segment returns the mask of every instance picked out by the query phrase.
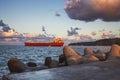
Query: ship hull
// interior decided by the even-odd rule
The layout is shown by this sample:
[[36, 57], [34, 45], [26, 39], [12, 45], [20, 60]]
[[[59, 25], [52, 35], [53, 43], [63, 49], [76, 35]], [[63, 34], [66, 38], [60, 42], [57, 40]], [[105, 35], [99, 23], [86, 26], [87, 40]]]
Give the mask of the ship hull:
[[26, 41], [25, 46], [51, 46], [58, 47], [63, 46], [64, 43], [51, 43], [53, 42], [49, 43], [31, 43], [27, 42]]

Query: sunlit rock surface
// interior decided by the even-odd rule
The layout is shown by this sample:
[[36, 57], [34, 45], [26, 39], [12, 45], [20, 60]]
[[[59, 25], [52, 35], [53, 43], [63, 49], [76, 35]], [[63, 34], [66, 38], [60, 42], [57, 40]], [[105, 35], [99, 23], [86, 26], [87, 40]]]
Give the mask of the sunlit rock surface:
[[99, 59], [93, 55], [87, 55], [83, 57], [83, 62], [86, 63], [92, 62], [99, 61]]
[[84, 55], [90, 55], [94, 54], [92, 50], [93, 49], [87, 48], [85, 48], [84, 51]]
[[43, 70], [31, 72], [27, 72], [14, 74], [10, 74], [3, 77], [5, 78], [3, 80], [9, 79], [10, 80], [119, 80], [120, 78], [120, 68], [119, 70], [120, 64], [120, 59], [116, 59], [112, 60], [109, 60], [100, 62], [96, 62], [87, 64], [78, 65], [70, 66], [55, 68]]
[[113, 45], [112, 46], [110, 53], [110, 58], [111, 56], [116, 57], [120, 57], [120, 46], [115, 44]]
[[82, 56], [77, 54], [70, 46], [65, 46], [63, 49], [63, 55], [65, 56], [66, 60], [66, 64], [70, 65], [74, 65], [79, 64], [82, 62]]
[[106, 54], [103, 52], [98, 52], [94, 54], [93, 55], [99, 59], [101, 61], [107, 60], [106, 59]]
[[89, 48], [85, 48], [84, 51], [84, 53], [83, 62], [86, 63], [98, 61], [100, 60], [92, 54], [94, 54], [93, 50]]

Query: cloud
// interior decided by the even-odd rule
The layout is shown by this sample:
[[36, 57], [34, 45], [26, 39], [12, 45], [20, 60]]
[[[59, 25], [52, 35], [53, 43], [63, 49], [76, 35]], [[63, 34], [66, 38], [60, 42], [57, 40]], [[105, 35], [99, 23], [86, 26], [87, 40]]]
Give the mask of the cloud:
[[9, 32], [3, 32], [2, 31], [1, 36], [8, 37], [17, 36], [17, 33], [12, 30], [7, 31]]
[[[1, 29], [0, 32], [0, 36], [1, 38], [5, 38], [18, 37], [19, 35], [19, 33], [14, 30], [15, 29], [9, 28], [11, 27], [6, 24], [1, 20], [0, 21], [0, 25]], [[9, 38], [9, 40], [10, 40], [10, 39]]]
[[80, 34], [80, 39], [82, 42], [89, 41], [93, 41], [94, 39], [90, 36], [86, 34]]
[[0, 26], [6, 26], [6, 24], [2, 22], [4, 21], [0, 20]]
[[87, 22], [89, 21], [93, 21], [97, 19], [100, 19], [104, 21], [120, 21], [120, 0], [68, 0], [65, 5], [64, 8], [69, 17], [73, 19], [87, 21]]
[[93, 35], [91, 36], [94, 36], [98, 33], [95, 32], [90, 33]]
[[108, 32], [104, 32], [102, 35], [102, 38], [115, 38], [117, 36], [113, 34]]
[[2, 22], [4, 21], [0, 20], [0, 26], [1, 26], [3, 31], [6, 32], [7, 32], [12, 29], [6, 24]]
[[29, 40], [36, 41], [41, 41], [39, 40], [45, 41], [46, 39], [46, 41], [50, 40], [53, 41], [55, 37], [54, 35], [47, 34], [44, 26], [42, 26], [42, 32], [43, 30], [44, 34], [28, 33], [21, 33], [17, 32], [9, 26], [6, 24], [1, 20], [0, 21], [0, 44], [4, 44], [6, 41], [10, 43], [14, 43], [12, 42], [20, 44], [20, 43], [24, 44], [23, 43]]
[[33, 38], [34, 37], [38, 37], [39, 35], [40, 34], [30, 33], [24, 33], [24, 37]]
[[102, 35], [102, 38], [108, 38], [109, 37], [109, 33], [108, 32], [104, 32]]
[[[13, 42], [18, 42], [19, 44], [19, 42], [24, 40], [25, 37], [20, 33], [17, 32], [5, 23], [1, 20], [0, 21], [0, 28], [1, 26], [0, 31], [0, 41], [2, 41], [4, 44], [4, 40], [6, 43], [6, 41]], [[2, 42], [0, 42], [0, 43], [1, 43]]]
[[57, 12], [56, 11], [55, 16], [59, 16], [57, 17], [61, 16], [61, 14]]
[[69, 36], [78, 35], [77, 29], [78, 30], [80, 30], [80, 28], [75, 27], [77, 28], [72, 28], [71, 26], [71, 30], [69, 30], [67, 31], [68, 35]]

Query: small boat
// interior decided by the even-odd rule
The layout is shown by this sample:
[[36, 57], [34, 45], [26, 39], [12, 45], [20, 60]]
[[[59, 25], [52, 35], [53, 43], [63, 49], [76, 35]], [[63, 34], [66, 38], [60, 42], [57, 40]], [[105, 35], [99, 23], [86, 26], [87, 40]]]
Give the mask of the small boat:
[[25, 42], [25, 46], [50, 46], [59, 47], [64, 45], [64, 42], [59, 38], [57, 39], [56, 39], [52, 42]]

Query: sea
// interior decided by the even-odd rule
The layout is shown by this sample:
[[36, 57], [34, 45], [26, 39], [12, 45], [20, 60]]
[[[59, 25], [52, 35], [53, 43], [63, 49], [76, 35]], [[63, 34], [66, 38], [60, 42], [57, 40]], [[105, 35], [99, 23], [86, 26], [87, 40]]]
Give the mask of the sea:
[[[1, 80], [2, 76], [8, 74], [9, 72], [9, 70], [7, 64], [8, 60], [13, 57], [16, 57], [26, 64], [26, 63], [30, 62], [34, 62], [38, 64], [36, 65], [43, 65], [46, 57], [53, 57], [51, 58], [57, 60], [59, 59], [59, 55], [63, 53], [63, 50], [64, 46], [62, 47], [49, 47], [51, 46], [47, 47], [32, 47], [21, 45], [0, 45], [0, 80]], [[104, 52], [106, 52], [110, 51], [111, 46], [71, 46], [75, 51], [83, 55], [84, 53], [84, 48], [88, 47], [95, 51], [100, 50]]]

